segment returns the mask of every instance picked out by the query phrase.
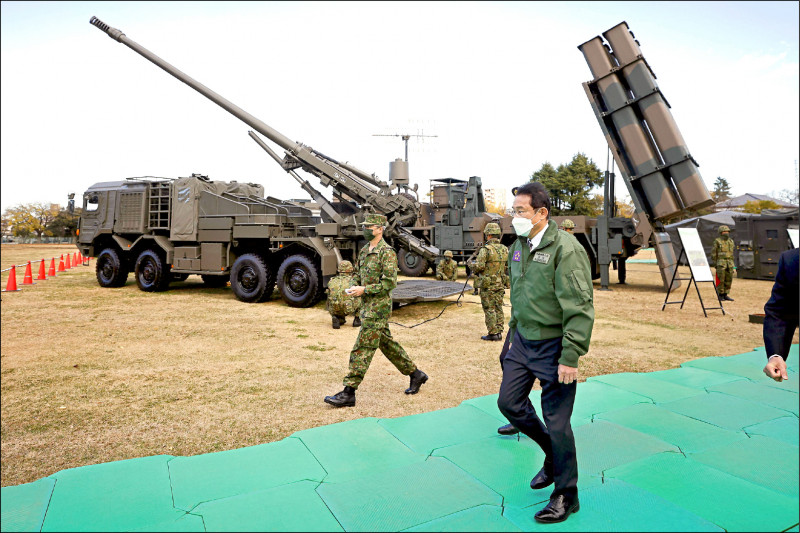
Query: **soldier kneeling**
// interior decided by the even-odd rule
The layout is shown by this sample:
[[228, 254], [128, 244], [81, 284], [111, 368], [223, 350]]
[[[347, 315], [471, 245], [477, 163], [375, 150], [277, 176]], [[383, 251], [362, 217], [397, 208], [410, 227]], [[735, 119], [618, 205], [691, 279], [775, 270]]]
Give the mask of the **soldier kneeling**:
[[334, 329], [339, 329], [341, 325], [346, 324], [346, 315], [354, 315], [353, 327], [361, 327], [361, 321], [358, 315], [361, 302], [361, 297], [352, 297], [345, 294], [345, 290], [353, 285], [353, 266], [350, 261], [344, 260], [339, 263], [338, 268], [339, 274], [331, 279], [326, 290], [327, 294], [327, 308], [332, 318], [332, 325]]
[[453, 259], [453, 252], [449, 250], [446, 250], [443, 255], [446, 258], [439, 262], [436, 268], [436, 275], [435, 273], [436, 280], [451, 281], [456, 281], [457, 277], [457, 271], [458, 265]]

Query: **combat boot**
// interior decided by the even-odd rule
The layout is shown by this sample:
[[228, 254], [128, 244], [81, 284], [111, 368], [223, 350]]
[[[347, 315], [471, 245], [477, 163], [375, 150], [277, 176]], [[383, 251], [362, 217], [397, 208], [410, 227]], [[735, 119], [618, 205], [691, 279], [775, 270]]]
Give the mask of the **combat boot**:
[[723, 297], [724, 300], [729, 301], [733, 301], [735, 300], [728, 295], [729, 294], [724, 294]]
[[361, 325], [361, 320], [359, 316], [357, 314], [354, 319], [352, 325], [354, 327], [360, 327]]
[[332, 316], [332, 325], [333, 329], [340, 329], [340, 324], [337, 316]]
[[343, 390], [333, 396], [326, 396], [323, 401], [335, 407], [354, 406], [356, 401], [355, 392], [357, 391], [351, 387], [345, 386]]
[[498, 333], [494, 333], [496, 334], [489, 334], [481, 337], [482, 340], [489, 341], [498, 341], [502, 340], [502, 336]]
[[416, 369], [410, 376], [410, 384], [409, 388], [405, 390], [405, 394], [414, 394], [418, 393], [421, 386], [423, 384], [428, 380], [428, 377], [425, 373], [418, 369]]

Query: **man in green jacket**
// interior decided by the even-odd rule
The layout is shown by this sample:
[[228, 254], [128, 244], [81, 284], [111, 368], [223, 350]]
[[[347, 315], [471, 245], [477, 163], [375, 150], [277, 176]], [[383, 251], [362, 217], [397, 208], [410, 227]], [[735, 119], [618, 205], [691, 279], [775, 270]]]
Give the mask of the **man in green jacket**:
[[[545, 453], [544, 465], [531, 482], [531, 488], [537, 490], [555, 484], [549, 503], [534, 516], [537, 521], [547, 523], [560, 522], [579, 510], [577, 488], [578, 472], [574, 437], [570, 423], [577, 385], [579, 357], [588, 351], [594, 319], [593, 291], [589, 260], [584, 249], [573, 235], [558, 230], [557, 223], [549, 220], [550, 200], [546, 190], [539, 182], [524, 184], [515, 191], [513, 226], [518, 238], [510, 249], [508, 261], [511, 281], [511, 318], [509, 324], [510, 347], [502, 360], [503, 376], [498, 399], [498, 407], [511, 424], [537, 443]], [[536, 378], [542, 385], [541, 406], [544, 422], [538, 416], [528, 396]]]
[[362, 297], [360, 314], [361, 320], [361, 327], [349, 360], [349, 371], [343, 381], [344, 389], [335, 395], [325, 397], [323, 401], [335, 407], [355, 406], [355, 392], [364, 378], [375, 352], [379, 348], [386, 357], [403, 375], [410, 376], [410, 387], [405, 390], [405, 394], [417, 394], [422, 384], [428, 380], [428, 376], [416, 366], [399, 343], [392, 338], [388, 324], [392, 309], [391, 291], [396, 287], [398, 265], [395, 251], [383, 239], [383, 231], [387, 224], [386, 216], [379, 214], [370, 214], [365, 217], [364, 225], [364, 237], [368, 242], [359, 252], [357, 269], [353, 281], [354, 285], [345, 291], [350, 297]]

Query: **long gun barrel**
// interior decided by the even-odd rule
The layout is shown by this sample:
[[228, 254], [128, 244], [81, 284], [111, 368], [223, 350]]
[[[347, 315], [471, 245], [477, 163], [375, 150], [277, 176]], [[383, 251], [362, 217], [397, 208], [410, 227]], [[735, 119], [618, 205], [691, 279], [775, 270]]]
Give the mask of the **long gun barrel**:
[[[348, 164], [339, 162], [332, 158], [298, 142], [294, 142], [262, 121], [242, 109], [127, 37], [123, 32], [104, 23], [96, 17], [92, 17], [89, 23], [108, 34], [113, 39], [127, 46], [174, 77], [192, 88], [286, 150], [286, 157], [281, 160], [271, 154], [287, 172], [299, 167], [318, 177], [323, 186], [332, 186], [339, 194], [343, 193], [365, 207], [369, 207], [387, 216], [389, 223], [389, 234], [402, 242], [405, 247], [429, 260], [435, 259], [440, 252], [437, 248], [426, 244], [401, 227], [414, 223], [420, 209], [417, 201], [401, 194], [391, 194], [388, 184]], [[309, 185], [303, 181], [302, 186], [308, 192]], [[292, 176], [301, 181], [297, 175]]]

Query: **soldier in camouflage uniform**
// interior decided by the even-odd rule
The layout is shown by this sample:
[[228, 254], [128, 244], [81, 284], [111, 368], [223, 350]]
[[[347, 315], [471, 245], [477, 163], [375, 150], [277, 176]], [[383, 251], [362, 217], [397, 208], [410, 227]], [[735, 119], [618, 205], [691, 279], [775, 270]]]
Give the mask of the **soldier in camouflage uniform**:
[[346, 324], [346, 315], [354, 315], [353, 327], [361, 327], [361, 322], [358, 313], [361, 302], [361, 297], [351, 297], [344, 292], [354, 284], [353, 275], [353, 267], [350, 261], [344, 260], [339, 263], [338, 268], [339, 275], [332, 278], [329, 282], [326, 290], [327, 296], [327, 308], [332, 318], [332, 325], [334, 329], [339, 329], [341, 325]]
[[385, 216], [378, 214], [369, 214], [365, 219], [364, 237], [369, 243], [361, 249], [358, 258], [358, 267], [354, 277], [355, 285], [345, 292], [351, 296], [362, 296], [361, 313], [362, 324], [356, 342], [350, 355], [349, 372], [343, 381], [345, 389], [333, 396], [326, 396], [323, 401], [336, 407], [355, 406], [355, 392], [365, 376], [375, 352], [379, 348], [389, 361], [404, 375], [410, 376], [410, 385], [405, 394], [416, 394], [422, 385], [428, 380], [428, 376], [417, 367], [404, 350], [392, 337], [388, 325], [392, 309], [391, 291], [397, 286], [397, 273], [398, 267], [396, 253], [382, 238], [387, 221]]
[[712, 261], [716, 266], [716, 275], [719, 281], [717, 288], [720, 300], [734, 301], [728, 294], [731, 287], [734, 269], [734, 245], [733, 240], [729, 238], [730, 231], [729, 227], [725, 225], [721, 225], [718, 229], [720, 237], [714, 240], [712, 247], [711, 256]]
[[575, 225], [573, 221], [569, 219], [566, 219], [562, 221], [561, 228], [565, 231], [571, 234], [573, 234]]
[[437, 280], [452, 281], [456, 281], [457, 277], [457, 271], [458, 265], [453, 259], [453, 254], [451, 250], [446, 250], [443, 255], [444, 255], [445, 259], [439, 262], [436, 268], [436, 274], [435, 276]]
[[479, 276], [475, 286], [480, 288], [481, 303], [484, 311], [488, 335], [480, 337], [482, 340], [493, 341], [501, 341], [505, 321], [503, 310], [503, 297], [508, 286], [507, 264], [508, 248], [500, 243], [499, 238], [501, 231], [498, 223], [489, 223], [484, 230], [486, 242], [480, 250], [472, 268]]

